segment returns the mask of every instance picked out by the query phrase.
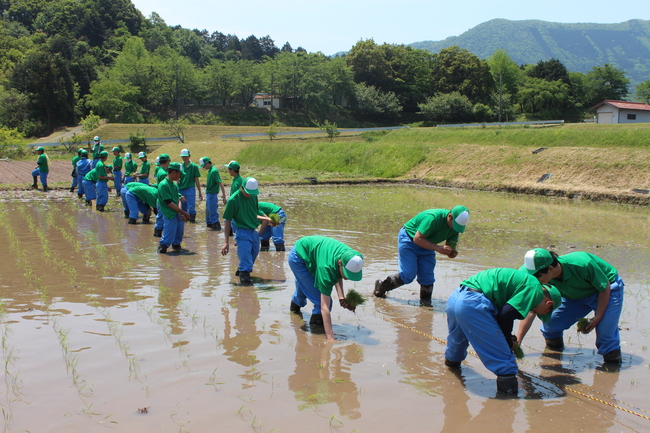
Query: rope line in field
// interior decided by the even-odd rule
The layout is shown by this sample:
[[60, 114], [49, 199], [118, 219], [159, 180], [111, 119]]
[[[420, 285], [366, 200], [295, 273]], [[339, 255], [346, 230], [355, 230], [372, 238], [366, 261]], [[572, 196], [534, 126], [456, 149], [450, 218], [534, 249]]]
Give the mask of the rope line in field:
[[[567, 386], [555, 383], [542, 377], [528, 372], [520, 371], [520, 374], [549, 383], [561, 389], [583, 397], [609, 406], [650, 421], [650, 417], [598, 398]], [[403, 328], [424, 336], [445, 345], [447, 344], [446, 340], [437, 337], [413, 327], [401, 323], [389, 317], [377, 312], [380, 317], [385, 320]], [[597, 394], [642, 412], [650, 414], [650, 412], [642, 409], [606, 394], [597, 391], [585, 385], [580, 385], [581, 387], [586, 389], [595, 394]], [[468, 353], [478, 358], [478, 354], [474, 351], [468, 350]], [[519, 359], [518, 362], [525, 363]]]

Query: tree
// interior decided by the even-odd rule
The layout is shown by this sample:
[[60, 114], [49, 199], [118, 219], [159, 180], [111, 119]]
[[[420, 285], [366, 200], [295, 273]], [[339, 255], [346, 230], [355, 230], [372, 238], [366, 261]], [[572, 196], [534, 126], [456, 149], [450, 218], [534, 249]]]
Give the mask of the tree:
[[175, 137], [177, 137], [181, 143], [184, 143], [184, 133], [187, 127], [187, 125], [184, 121], [180, 120], [170, 120], [166, 126], [166, 130]]
[[440, 123], [459, 123], [472, 121], [474, 112], [472, 104], [467, 96], [463, 95], [458, 92], [454, 92], [447, 94], [441, 94], [428, 98], [425, 103], [418, 104], [422, 114], [427, 120], [431, 120]]
[[336, 123], [331, 123], [326, 119], [322, 124], [317, 122], [315, 122], [316, 126], [322, 131], [327, 134], [330, 142], [333, 142], [333, 140], [336, 136], [340, 135], [340, 131], [339, 131], [337, 126]]
[[627, 96], [628, 92], [629, 79], [625, 75], [624, 71], [615, 67], [610, 64], [605, 64], [604, 66], [598, 66], [594, 67], [586, 75], [586, 98], [587, 106], [590, 107], [606, 99], [617, 100], [622, 100]]
[[526, 75], [532, 78], [537, 78], [549, 81], [556, 81], [560, 80], [570, 85], [570, 81], [568, 71], [564, 65], [558, 60], [553, 58], [547, 61], [541, 60], [535, 65], [528, 65], [525, 69]]
[[529, 78], [521, 88], [517, 96], [521, 107], [521, 111], [528, 114], [530, 118], [547, 120], [554, 119], [562, 119], [575, 116], [575, 103], [572, 97], [569, 85], [560, 80], [554, 81], [548, 81], [538, 78]]
[[504, 93], [514, 95], [516, 94], [520, 85], [524, 80], [524, 73], [514, 61], [510, 57], [505, 50], [499, 49], [492, 54], [487, 60], [490, 71], [496, 86], [498, 87], [501, 79]]
[[447, 94], [457, 92], [465, 96], [473, 103], [479, 102], [490, 103], [490, 97], [495, 88], [495, 84], [486, 61], [479, 58], [465, 49], [455, 46], [441, 50], [435, 61], [434, 67], [432, 72], [433, 84], [437, 93]]
[[355, 96], [353, 106], [356, 112], [363, 116], [383, 118], [394, 118], [403, 110], [397, 97], [394, 93], [390, 92], [385, 93], [380, 91], [373, 86], [369, 86], [359, 82], [355, 87]]
[[650, 80], [648, 80], [636, 86], [636, 95], [638, 99], [642, 100], [645, 104], [650, 104]]

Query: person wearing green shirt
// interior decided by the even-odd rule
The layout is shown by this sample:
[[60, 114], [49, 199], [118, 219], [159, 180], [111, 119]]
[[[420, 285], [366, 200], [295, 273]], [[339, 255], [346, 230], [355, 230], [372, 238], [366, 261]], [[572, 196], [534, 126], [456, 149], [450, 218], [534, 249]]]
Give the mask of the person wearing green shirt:
[[32, 171], [33, 183], [32, 188], [37, 189], [39, 184], [37, 184], [39, 177], [43, 188], [44, 192], [48, 191], [47, 180], [48, 175], [49, 171], [49, 159], [45, 153], [44, 147], [38, 147], [36, 151], [38, 155], [37, 164], [37, 168]]
[[496, 268], [482, 271], [467, 279], [451, 294], [447, 302], [446, 310], [449, 333], [445, 353], [445, 364], [452, 368], [458, 368], [467, 356], [467, 349], [470, 343], [485, 367], [497, 376], [497, 391], [507, 394], [517, 394], [518, 390], [517, 374], [518, 368], [512, 349], [516, 343], [516, 339], [512, 334], [514, 320], [523, 320], [531, 312], [535, 314], [544, 322], [548, 322], [552, 311], [560, 306], [562, 301], [559, 291], [553, 286], [544, 286], [533, 276], [520, 270], [505, 268]]
[[149, 184], [149, 177], [151, 168], [150, 164], [147, 160], [146, 152], [142, 151], [138, 153], [138, 157], [142, 163], [141, 167], [139, 172], [133, 174], [133, 176], [137, 178], [139, 182]]
[[123, 159], [120, 155], [121, 151], [119, 147], [114, 147], [112, 150], [114, 157], [112, 164], [113, 168], [114, 185], [116, 192], [116, 197], [120, 197], [120, 193], [122, 188], [122, 173]]
[[136, 181], [134, 174], [137, 170], [137, 163], [133, 161], [131, 153], [126, 153], [124, 158], [125, 162], [124, 166], [125, 168], [125, 173], [124, 184], [128, 184], [128, 183]]
[[71, 174], [72, 179], [72, 183], [70, 188], [70, 192], [74, 192], [74, 191], [77, 186], [79, 182], [79, 180], [77, 174], [77, 163], [81, 158], [81, 153], [84, 149], [83, 148], [79, 148], [75, 157], [72, 158], [72, 166], [73, 168]]
[[[470, 217], [469, 211], [466, 207], [458, 205], [451, 210], [443, 209], [430, 209], [420, 213], [406, 223], [401, 229], [398, 235], [398, 264], [399, 272], [382, 280], [376, 280], [375, 284], [374, 295], [385, 299], [387, 292], [403, 285], [411, 283], [416, 277], [420, 287], [420, 304], [426, 306], [431, 306], [431, 301], [435, 279], [434, 272], [436, 261], [436, 252], [447, 256], [452, 259], [457, 256], [457, 246], [459, 234], [464, 232]], [[442, 242], [446, 242], [444, 246], [437, 245]]]
[[360, 281], [362, 279], [363, 255], [340, 241], [325, 236], [305, 236], [298, 240], [288, 256], [288, 262], [296, 280], [296, 288], [292, 296], [290, 307], [291, 312], [302, 316], [300, 309], [306, 305], [308, 299], [314, 305], [309, 324], [317, 326], [323, 326], [328, 340], [335, 340], [331, 320], [332, 299], [331, 295], [334, 287], [341, 306], [353, 312], [356, 308], [347, 303], [342, 280]]
[[164, 223], [164, 227], [162, 236], [157, 249], [157, 252], [162, 254], [166, 253], [170, 245], [175, 252], [181, 252], [181, 245], [184, 233], [184, 224], [189, 218], [189, 214], [179, 207], [180, 194], [176, 182], [180, 181], [181, 173], [181, 164], [176, 162], [169, 163], [167, 177], [158, 184], [158, 202], [160, 210], [158, 216], [163, 218]]
[[104, 150], [104, 146], [100, 143], [100, 138], [99, 136], [95, 136], [93, 140], [94, 144], [91, 150], [93, 160], [92, 164], [92, 168], [95, 168], [98, 161], [99, 161], [101, 152], [105, 151]]
[[[521, 269], [535, 276], [540, 282], [553, 284], [562, 295], [562, 306], [554, 311], [549, 321], [542, 324], [541, 331], [546, 341], [548, 349], [560, 351], [564, 349], [563, 332], [571, 327], [581, 318], [593, 311], [595, 315], [589, 322], [584, 332], [588, 333], [595, 329], [596, 333], [596, 345], [598, 352], [608, 364], [622, 364], [619, 328], [619, 321], [623, 306], [624, 284], [616, 269], [606, 261], [592, 254], [585, 252], [574, 252], [560, 256], [554, 252], [541, 248], [535, 248], [527, 252]], [[534, 316], [529, 316], [520, 326], [518, 336], [520, 343], [534, 320]]]
[[82, 183], [85, 196], [85, 206], [92, 206], [92, 200], [97, 199], [96, 184], [98, 181], [98, 174], [96, 168], [92, 168], [84, 177]]
[[219, 221], [218, 206], [218, 193], [221, 189], [223, 203], [226, 204], [227, 200], [224, 186], [218, 170], [211, 161], [209, 157], [202, 157], [199, 161], [201, 168], [208, 171], [206, 186], [206, 227], [216, 230], [221, 230], [221, 226]]
[[286, 221], [286, 213], [281, 207], [272, 203], [264, 202], [259, 202], [259, 209], [260, 213], [269, 217], [273, 214], [276, 214], [280, 221], [275, 223], [272, 221], [268, 223], [263, 222], [258, 231], [261, 244], [260, 251], [269, 251], [270, 245], [270, 240], [272, 237], [276, 251], [281, 252], [285, 251], [284, 229]]
[[105, 210], [105, 206], [108, 202], [108, 181], [114, 179], [107, 167], [106, 163], [108, 156], [108, 152], [102, 151], [94, 169], [97, 174], [97, 181], [95, 185], [97, 195], [96, 210], [102, 212]]
[[196, 194], [198, 190], [199, 200], [203, 202], [203, 197], [201, 189], [200, 178], [200, 171], [198, 165], [191, 161], [190, 157], [190, 153], [188, 149], [182, 149], [180, 155], [183, 161], [183, 173], [179, 185], [179, 189], [182, 196], [185, 197], [185, 201], [181, 203], [182, 208], [190, 214], [190, 218], [189, 222], [193, 223], [196, 222]]
[[[84, 184], [84, 179], [86, 175], [92, 168], [92, 164], [88, 157], [88, 151], [84, 149], [81, 151], [80, 158], [76, 165], [76, 170], [78, 181], [78, 188], [77, 193], [80, 200], [84, 198], [85, 193]], [[94, 191], [94, 184], [91, 185]]]
[[261, 222], [269, 218], [258, 215], [258, 183], [255, 178], [249, 177], [244, 180], [240, 190], [231, 196], [227, 202], [223, 217], [225, 223], [224, 230], [225, 240], [222, 250], [222, 255], [227, 255], [229, 251], [229, 239], [232, 221], [236, 222], [238, 228], [235, 234], [235, 239], [239, 261], [238, 270], [235, 274], [239, 276], [242, 285], [252, 285], [251, 274], [255, 260], [259, 254], [260, 242], [256, 229]]
[[[231, 184], [230, 193], [229, 197], [232, 197], [236, 192], [240, 190], [243, 180], [240, 174], [240, 165], [237, 161], [232, 160], [228, 164], [224, 165], [228, 170], [229, 175], [233, 176], [233, 180]], [[233, 221], [231, 225], [231, 235], [236, 234], [237, 227], [235, 222]]]
[[147, 185], [137, 182], [132, 182], [127, 184], [123, 187], [122, 194], [125, 201], [129, 219], [127, 224], [137, 224], [139, 213], [142, 213], [143, 217], [143, 223], [148, 223], [152, 209], [157, 212], [158, 189], [153, 186]]
[[[170, 164], [170, 156], [167, 154], [160, 154], [156, 159], [156, 167], [154, 171], [155, 185], [156, 186], [160, 185], [164, 179], [166, 179], [168, 175], [168, 168]], [[164, 229], [164, 219], [161, 212], [160, 206], [158, 206], [157, 211], [156, 222], [154, 228], [154, 237], [161, 237]]]

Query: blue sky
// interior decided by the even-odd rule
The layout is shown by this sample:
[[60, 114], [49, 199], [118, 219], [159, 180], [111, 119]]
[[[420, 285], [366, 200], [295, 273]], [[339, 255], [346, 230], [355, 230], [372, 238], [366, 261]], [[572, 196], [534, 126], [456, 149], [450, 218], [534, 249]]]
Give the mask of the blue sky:
[[496, 18], [515, 20], [537, 19], [547, 21], [569, 23], [583, 22], [604, 23], [616, 23], [634, 19], [650, 19], [650, 2], [646, 0], [630, 0], [623, 2], [607, 2], [603, 0], [549, 0], [541, 2], [505, 0], [477, 1], [399, 0], [395, 1], [375, 0], [330, 0], [325, 2], [305, 0], [245, 0], [241, 1], [207, 0], [132, 0], [133, 4], [148, 18], [154, 10], [170, 25], [179, 25], [186, 28], [222, 32], [244, 38], [253, 34], [258, 37], [270, 35], [279, 48], [288, 41], [294, 49], [300, 46], [311, 52], [320, 51], [328, 55], [348, 50], [359, 40], [372, 38], [378, 43], [406, 44], [426, 40], [442, 40], [450, 36], [456, 36], [483, 22]]

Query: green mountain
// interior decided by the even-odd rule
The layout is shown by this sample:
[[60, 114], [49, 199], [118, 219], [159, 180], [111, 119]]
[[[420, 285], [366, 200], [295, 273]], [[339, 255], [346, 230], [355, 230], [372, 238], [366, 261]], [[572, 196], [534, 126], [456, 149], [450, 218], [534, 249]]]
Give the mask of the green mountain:
[[571, 71], [588, 72], [592, 67], [610, 63], [625, 71], [634, 85], [650, 79], [650, 20], [631, 20], [622, 23], [612, 24], [579, 23], [573, 24], [547, 22], [536, 20], [514, 21], [503, 19], [494, 19], [481, 24], [458, 36], [450, 37], [442, 41], [427, 41], [412, 43], [412, 47], [438, 53], [441, 49], [456, 45], [466, 49], [482, 58], [486, 58], [499, 49], [504, 49], [514, 61], [520, 64], [536, 63], [541, 60], [558, 59]]

